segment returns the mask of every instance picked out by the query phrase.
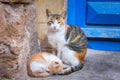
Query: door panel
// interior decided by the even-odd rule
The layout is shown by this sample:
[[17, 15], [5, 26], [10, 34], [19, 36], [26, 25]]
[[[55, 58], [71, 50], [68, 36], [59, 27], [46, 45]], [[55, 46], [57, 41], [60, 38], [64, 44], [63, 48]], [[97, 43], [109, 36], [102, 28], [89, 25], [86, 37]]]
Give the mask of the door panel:
[[87, 5], [87, 22], [85, 23], [90, 24], [94, 24], [99, 25], [97, 24], [102, 25], [120, 25], [120, 3], [118, 2], [88, 2]]

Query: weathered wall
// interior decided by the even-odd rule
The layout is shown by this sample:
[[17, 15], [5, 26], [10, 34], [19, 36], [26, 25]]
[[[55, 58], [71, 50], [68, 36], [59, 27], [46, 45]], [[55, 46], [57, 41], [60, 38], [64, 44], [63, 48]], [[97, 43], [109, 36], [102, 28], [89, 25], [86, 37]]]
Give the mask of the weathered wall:
[[35, 1], [33, 0], [0, 0], [0, 2], [6, 2], [4, 3], [9, 2], [23, 3], [31, 3]]
[[37, 29], [39, 36], [40, 41], [42, 45], [41, 47], [44, 52], [43, 48], [44, 50], [45, 48], [48, 44], [47, 45], [47, 40], [45, 38], [45, 31], [47, 27], [46, 22], [47, 22], [46, 18], [47, 20], [46, 15], [46, 11], [45, 13], [46, 9], [49, 9], [51, 12], [56, 13], [60, 13], [66, 10], [66, 6], [67, 0], [36, 0], [35, 5], [36, 5], [36, 9], [37, 13], [36, 11], [37, 15], [37, 22], [38, 26], [37, 24]]
[[[31, 2], [32, 0], [22, 0], [23, 2], [21, 3], [18, 2], [21, 1], [21, 0], [0, 0], [1, 4], [0, 2], [0, 80], [8, 80], [6, 79], [15, 80], [25, 80], [27, 79], [26, 66], [26, 61], [29, 56], [30, 55], [39, 51], [39, 47], [37, 39], [38, 39], [36, 28], [35, 19], [35, 7]], [[9, 3], [9, 1], [15, 1], [18, 3]], [[30, 3], [30, 4], [27, 3], [23, 1], [30, 1]], [[2, 3], [2, 1], [3, 1], [6, 3]], [[4, 1], [8, 1], [6, 2]]]

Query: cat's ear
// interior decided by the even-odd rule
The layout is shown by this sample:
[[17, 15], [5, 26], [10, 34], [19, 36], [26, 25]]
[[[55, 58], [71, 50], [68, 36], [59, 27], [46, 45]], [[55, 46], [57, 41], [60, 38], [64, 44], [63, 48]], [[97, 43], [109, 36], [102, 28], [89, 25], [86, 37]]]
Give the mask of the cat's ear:
[[54, 64], [55, 67], [59, 67], [60, 63], [59, 65], [59, 62], [56, 61], [54, 62], [55, 66]]
[[46, 9], [46, 16], [49, 17], [52, 15], [51, 11], [48, 9]]
[[66, 11], [63, 11], [61, 14], [61, 15], [65, 20], [66, 16]]

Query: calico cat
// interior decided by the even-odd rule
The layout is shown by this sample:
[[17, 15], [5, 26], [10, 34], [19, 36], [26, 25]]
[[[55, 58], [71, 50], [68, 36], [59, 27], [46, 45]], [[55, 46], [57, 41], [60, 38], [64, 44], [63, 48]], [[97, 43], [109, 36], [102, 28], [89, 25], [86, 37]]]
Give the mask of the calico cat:
[[69, 74], [75, 71], [82, 69], [82, 68], [84, 64], [84, 59], [86, 54], [87, 48], [87, 39], [83, 31], [79, 28], [75, 26], [72, 26], [66, 25], [65, 21], [66, 13], [67, 12], [63, 12], [60, 14], [52, 14], [50, 10], [46, 9], [47, 22], [48, 28], [46, 34], [48, 38], [48, 41], [51, 45], [53, 49], [54, 53], [55, 52], [54, 50], [57, 50], [57, 55], [56, 53], [57, 57], [58, 57], [62, 60], [64, 64], [68, 65], [68, 67], [64, 69], [62, 73], [60, 74]]
[[54, 55], [50, 53], [44, 52], [40, 52], [42, 53], [38, 53], [34, 54], [28, 59], [27, 64], [27, 71], [29, 76], [34, 77], [45, 77], [49, 76], [53, 74], [57, 74], [61, 73], [63, 69], [63, 65], [61, 60], [57, 57]]

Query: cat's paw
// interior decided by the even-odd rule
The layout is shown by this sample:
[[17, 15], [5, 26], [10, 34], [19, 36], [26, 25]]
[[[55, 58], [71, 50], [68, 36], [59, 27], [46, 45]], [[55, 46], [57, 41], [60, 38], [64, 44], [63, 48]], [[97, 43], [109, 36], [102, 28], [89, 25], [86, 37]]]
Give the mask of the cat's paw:
[[66, 68], [71, 67], [69, 65], [65, 64], [63, 64], [63, 69], [68, 69]]
[[64, 72], [61, 72], [57, 75], [64, 75]]

